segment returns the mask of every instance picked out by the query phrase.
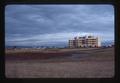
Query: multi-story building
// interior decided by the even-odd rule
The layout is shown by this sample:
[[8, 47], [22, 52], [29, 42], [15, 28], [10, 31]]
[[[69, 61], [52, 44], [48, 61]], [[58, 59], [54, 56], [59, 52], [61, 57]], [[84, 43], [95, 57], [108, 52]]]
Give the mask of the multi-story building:
[[84, 47], [101, 47], [101, 45], [100, 38], [92, 36], [86, 36], [82, 37], [74, 37], [74, 39], [73, 40], [69, 40], [69, 47], [71, 48]]

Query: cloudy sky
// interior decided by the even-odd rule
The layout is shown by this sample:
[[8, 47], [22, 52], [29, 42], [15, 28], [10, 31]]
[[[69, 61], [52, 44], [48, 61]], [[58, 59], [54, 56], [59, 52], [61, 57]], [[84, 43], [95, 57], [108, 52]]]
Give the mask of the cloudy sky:
[[58, 45], [56, 44], [66, 43], [67, 45], [68, 40], [71, 39], [76, 36], [80, 36], [91, 35], [100, 36], [102, 41], [113, 40], [114, 40], [114, 9], [112, 5], [7, 5], [5, 9], [5, 44], [8, 45], [14, 46], [15, 45], [23, 45], [33, 46], [40, 45]]

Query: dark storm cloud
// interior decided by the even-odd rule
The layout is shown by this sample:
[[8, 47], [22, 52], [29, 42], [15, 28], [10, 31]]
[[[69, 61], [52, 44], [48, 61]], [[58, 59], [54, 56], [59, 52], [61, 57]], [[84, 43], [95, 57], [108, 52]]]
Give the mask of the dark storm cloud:
[[[109, 5], [7, 5], [5, 11], [5, 24], [6, 44], [10, 44], [13, 45], [13, 44], [20, 45], [31, 45], [33, 41], [40, 45], [43, 43], [56, 42], [67, 42], [68, 39], [73, 37], [79, 34], [79, 35], [83, 34], [83, 35], [91, 33], [96, 34], [97, 34], [103, 37], [104, 41], [106, 39], [114, 39], [114, 11], [113, 6]], [[52, 39], [53, 41], [50, 40]], [[103, 34], [104, 32], [104, 36]]]

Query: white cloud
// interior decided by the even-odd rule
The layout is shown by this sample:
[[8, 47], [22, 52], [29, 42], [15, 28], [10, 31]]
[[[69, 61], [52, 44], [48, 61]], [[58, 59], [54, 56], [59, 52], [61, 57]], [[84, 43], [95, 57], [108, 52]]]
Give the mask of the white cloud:
[[40, 44], [60, 42], [66, 42], [69, 40], [67, 39], [72, 39], [73, 37], [81, 35], [81, 36], [88, 35], [92, 33], [94, 35], [102, 36], [103, 40], [108, 39], [106, 40], [114, 39], [114, 12], [113, 8], [109, 5], [110, 6], [100, 5], [56, 5], [25, 5], [17, 6], [19, 5], [17, 5], [11, 6], [7, 6], [5, 12], [5, 19], [6, 37], [6, 43], [13, 44], [25, 44], [23, 45], [27, 44], [32, 45], [34, 41], [34, 44]]
[[[102, 37], [105, 38], [109, 38], [113, 39], [113, 36], [112, 38], [110, 37], [114, 34], [105, 35], [100, 33], [93, 33], [79, 32], [72, 32], [66, 33], [68, 32], [65, 32], [61, 33], [57, 33], [47, 34], [43, 34], [27, 37], [20, 37], [18, 36], [17, 38], [17, 36], [13, 38], [11, 38], [8, 40], [6, 41], [9, 42], [17, 42], [15, 43], [19, 45], [20, 44], [32, 44], [30, 45], [38, 44], [42, 44], [40, 45], [45, 44], [51, 44], [57, 42], [55, 43], [60, 42], [68, 42], [69, 39], [72, 39], [76, 36], [80, 36], [91, 35], [98, 36], [102, 38]], [[105, 40], [104, 38], [103, 40]]]

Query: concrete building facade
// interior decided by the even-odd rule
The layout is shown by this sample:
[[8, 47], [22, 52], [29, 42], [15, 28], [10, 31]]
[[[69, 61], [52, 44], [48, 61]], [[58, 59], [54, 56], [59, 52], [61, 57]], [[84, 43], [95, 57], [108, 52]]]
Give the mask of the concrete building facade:
[[101, 47], [101, 42], [99, 37], [89, 36], [86, 36], [82, 37], [74, 37], [74, 39], [73, 40], [69, 40], [69, 47], [72, 48], [85, 47]]

